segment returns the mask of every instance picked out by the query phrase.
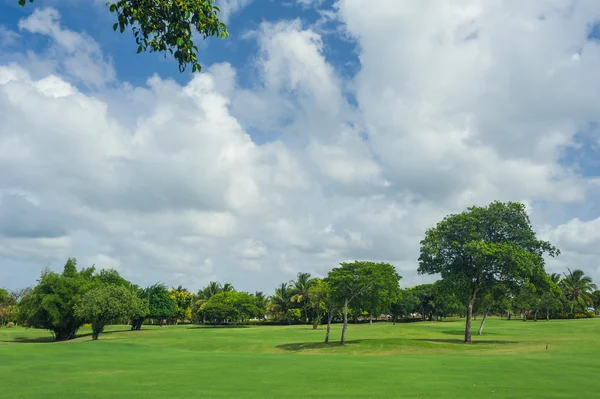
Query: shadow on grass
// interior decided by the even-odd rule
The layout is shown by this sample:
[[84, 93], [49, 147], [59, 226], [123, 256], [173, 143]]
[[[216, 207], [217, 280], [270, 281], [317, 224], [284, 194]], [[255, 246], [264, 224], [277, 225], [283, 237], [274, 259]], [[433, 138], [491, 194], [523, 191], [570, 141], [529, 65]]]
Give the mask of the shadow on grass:
[[250, 328], [250, 326], [246, 325], [215, 325], [217, 326], [211, 325], [199, 325], [195, 326], [185, 328], [187, 329], [205, 329], [209, 330], [216, 329], [233, 329], [246, 328]]
[[[457, 344], [464, 345], [464, 339], [445, 339], [425, 338], [420, 339], [410, 339], [413, 341], [427, 342], [438, 343]], [[474, 338], [471, 344], [474, 345], [486, 345], [495, 344], [493, 345], [502, 344], [516, 344], [520, 341], [500, 340], [478, 340]]]
[[[340, 347], [339, 342], [331, 342], [327, 344], [323, 342], [303, 342], [301, 343], [293, 343], [277, 345], [276, 348], [291, 352], [301, 352], [307, 350], [322, 349], [329, 348], [333, 348]], [[346, 344], [350, 345], [357, 342], [355, 341], [347, 341]]]
[[[465, 346], [464, 339], [410, 338], [390, 338], [388, 339], [362, 339], [346, 341], [346, 346], [352, 346], [364, 344], [366, 348], [376, 345], [383, 345], [391, 347], [398, 346], [411, 346], [411, 341], [450, 344], [460, 346]], [[336, 341], [328, 344], [321, 342], [310, 342], [292, 343], [277, 345], [275, 348], [290, 352], [299, 352], [313, 350], [339, 348], [341, 345]], [[516, 344], [520, 341], [498, 340], [480, 340], [474, 339], [471, 345], [493, 345]]]
[[[0, 340], [0, 342], [7, 343], [44, 343], [65, 342], [74, 341], [83, 338], [89, 337], [93, 334], [90, 331], [89, 333], [77, 334], [75, 338], [70, 340], [64, 341], [56, 341], [53, 336], [38, 337], [34, 337], [20, 336], [14, 337], [8, 340]], [[103, 332], [100, 334], [100, 338], [104, 335], [109, 335], [115, 333], [127, 332], [138, 333], [142, 331], [150, 331], [148, 330], [135, 330], [135, 331], [128, 329], [121, 329], [117, 330], [112, 330]]]

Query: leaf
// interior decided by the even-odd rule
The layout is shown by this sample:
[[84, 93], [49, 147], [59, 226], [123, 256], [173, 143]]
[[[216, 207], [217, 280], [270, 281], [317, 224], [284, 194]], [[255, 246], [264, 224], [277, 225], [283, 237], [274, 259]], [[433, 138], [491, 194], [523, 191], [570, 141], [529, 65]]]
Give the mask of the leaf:
[[178, 37], [177, 40], [177, 44], [179, 47], [183, 46], [184, 43], [184, 39], [182, 37]]
[[114, 23], [116, 24], [113, 24], [113, 30], [116, 31], [118, 26], [118, 23]]
[[141, 45], [140, 45], [137, 50], [138, 55], [140, 52], [142, 52], [142, 48], [143, 49]]

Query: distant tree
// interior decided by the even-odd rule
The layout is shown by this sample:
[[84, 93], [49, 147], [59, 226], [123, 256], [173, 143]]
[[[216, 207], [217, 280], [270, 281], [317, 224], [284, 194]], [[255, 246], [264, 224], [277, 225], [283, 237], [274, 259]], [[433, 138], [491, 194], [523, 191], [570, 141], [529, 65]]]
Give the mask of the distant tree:
[[236, 291], [234, 287], [231, 283], [225, 283], [222, 287], [221, 292], [232, 292]]
[[157, 320], [168, 319], [175, 317], [177, 313], [177, 302], [171, 297], [167, 288], [164, 284], [157, 283], [142, 290], [138, 289], [137, 292], [138, 297], [145, 303], [146, 314], [140, 316], [132, 320], [132, 330], [140, 330], [145, 319], [153, 319]]
[[177, 309], [174, 318], [175, 324], [179, 320], [192, 320], [192, 307], [195, 301], [196, 297], [193, 293], [187, 292], [189, 291], [181, 286], [178, 287], [170, 290], [169, 293], [170, 295], [176, 303], [176, 307]]
[[418, 297], [413, 289], [403, 289], [400, 294], [397, 300], [390, 306], [390, 310], [392, 318], [394, 325], [399, 317], [408, 317], [412, 315], [410, 314], [416, 313], [417, 309], [419, 306], [420, 302]]
[[199, 309], [207, 319], [212, 320], [214, 325], [218, 321], [223, 321], [232, 320], [235, 324], [248, 318], [260, 315], [260, 310], [256, 305], [256, 298], [251, 294], [244, 292], [231, 291], [229, 292], [222, 292], [213, 296], [205, 303]]
[[[130, 25], [138, 46], [137, 53], [144, 51], [168, 53], [178, 61], [180, 72], [184, 72], [187, 66], [191, 64], [193, 72], [200, 71], [201, 66], [197, 58], [198, 47], [194, 43], [193, 35], [195, 31], [205, 39], [214, 36], [225, 38], [229, 35], [226, 26], [218, 18], [219, 8], [213, 5], [214, 0], [120, 0], [105, 2], [110, 12], [116, 14], [117, 18], [112, 30], [124, 32]], [[25, 6], [27, 0], [18, 0], [20, 6]], [[28, 0], [31, 4], [35, 0]]]
[[333, 297], [331, 289], [326, 281], [322, 279], [314, 279], [314, 280], [309, 289], [307, 295], [310, 307], [313, 311], [314, 315], [313, 320], [313, 329], [317, 329], [320, 321], [325, 315], [327, 322], [326, 334], [324, 342], [328, 344], [330, 335], [331, 325], [337, 306], [335, 298]]
[[564, 297], [562, 290], [559, 285], [560, 281], [560, 275], [556, 273], [553, 273], [549, 275], [547, 280], [548, 284], [543, 290], [540, 295], [540, 304], [541, 310], [544, 310], [546, 314], [546, 320], [549, 321], [550, 319], [550, 313], [556, 311], [560, 310], [563, 306], [561, 299]]
[[376, 290], [367, 291], [364, 295], [357, 297], [355, 301], [358, 308], [365, 310], [369, 317], [369, 323], [372, 327], [373, 316], [377, 317], [383, 313], [390, 312], [391, 304], [397, 301], [400, 296], [400, 290], [399, 281], [402, 277], [396, 273], [394, 267], [383, 263], [376, 269], [376, 273], [383, 275], [376, 277], [380, 279]]
[[198, 292], [197, 297], [200, 299], [208, 300], [214, 295], [219, 293], [223, 291], [223, 288], [220, 283], [219, 283], [215, 281], [210, 281], [209, 284]]
[[262, 292], [261, 291], [257, 291], [254, 295], [256, 305], [260, 312], [260, 313], [259, 317], [264, 318], [265, 314], [266, 314], [269, 302], [269, 298]]
[[80, 299], [94, 284], [91, 278], [93, 268], [83, 269], [78, 272], [76, 268], [76, 262], [75, 258], [70, 258], [65, 266], [62, 274], [54, 273], [47, 269], [43, 271], [38, 285], [26, 296], [20, 302], [18, 315], [21, 322], [27, 322], [30, 327], [47, 329], [53, 332], [56, 340], [61, 341], [75, 338], [76, 332], [84, 324], [84, 320], [76, 315], [74, 309]]
[[441, 274], [442, 278], [455, 287], [456, 296], [464, 299], [466, 308], [465, 343], [471, 343], [471, 321], [473, 317], [473, 308], [479, 294], [499, 282], [510, 288], [536, 279], [545, 274], [543, 254], [553, 256], [560, 254], [558, 250], [548, 242], [538, 240], [533, 230], [523, 204], [512, 202], [494, 202], [487, 206], [481, 207], [471, 207], [462, 213], [447, 216], [433, 228], [429, 229], [421, 243], [418, 272], [422, 274]]
[[147, 310], [143, 301], [130, 289], [120, 285], [102, 284], [94, 287], [83, 295], [75, 307], [75, 316], [92, 324], [92, 339], [97, 340], [107, 324], [117, 319], [125, 317], [133, 319], [145, 314]]
[[289, 316], [289, 310], [291, 309], [292, 305], [291, 299], [293, 295], [292, 291], [287, 283], [281, 283], [275, 290], [275, 292], [271, 299], [273, 309], [272, 310], [277, 318], [286, 319], [291, 323], [291, 319], [286, 316]]
[[304, 323], [308, 321], [308, 315], [309, 303], [308, 292], [315, 280], [311, 277], [310, 273], [301, 273], [303, 272], [297, 274], [297, 279], [290, 281], [289, 285], [291, 292], [291, 296], [290, 300], [298, 306], [301, 310], [302, 315], [304, 319]]
[[591, 305], [593, 301], [592, 293], [598, 289], [590, 277], [585, 275], [583, 271], [579, 269], [572, 271], [568, 268], [568, 273], [565, 273], [564, 277], [560, 283], [560, 285], [565, 295], [571, 304], [571, 313], [575, 312], [573, 307], [578, 306], [581, 310], [585, 310], [586, 306]]
[[331, 289], [333, 296], [343, 309], [343, 326], [340, 344], [345, 346], [346, 340], [346, 333], [348, 322], [348, 305], [352, 302], [359, 302], [364, 300], [371, 301], [372, 296], [380, 292], [385, 294], [395, 289], [401, 277], [398, 275], [393, 266], [385, 263], [377, 263], [365, 261], [356, 261], [351, 263], [340, 263], [340, 267], [332, 269], [325, 280]]
[[13, 321], [15, 314], [15, 306], [17, 302], [11, 294], [6, 289], [0, 288], [0, 326], [4, 326], [9, 322]]

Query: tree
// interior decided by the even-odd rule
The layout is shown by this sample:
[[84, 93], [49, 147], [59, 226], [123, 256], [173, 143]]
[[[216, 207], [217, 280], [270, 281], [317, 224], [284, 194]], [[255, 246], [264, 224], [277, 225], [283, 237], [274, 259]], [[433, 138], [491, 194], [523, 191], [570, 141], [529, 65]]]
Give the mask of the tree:
[[11, 294], [6, 289], [0, 288], [0, 326], [6, 325], [9, 322], [11, 322], [15, 315], [15, 306], [17, 302]]
[[308, 302], [309, 304], [308, 292], [314, 281], [311, 277], [310, 273], [301, 273], [303, 272], [297, 274], [297, 278], [295, 281], [291, 281], [289, 285], [291, 292], [291, 296], [290, 300], [298, 305], [302, 312], [305, 323], [308, 319]]
[[329, 340], [332, 320], [337, 306], [335, 299], [332, 294], [331, 289], [326, 280], [320, 279], [314, 279], [314, 280], [309, 289], [307, 295], [310, 307], [314, 312], [315, 314], [313, 318], [313, 329], [318, 329], [318, 324], [324, 315], [326, 316], [327, 322], [326, 336], [324, 342], [328, 344]]
[[560, 251], [549, 243], [537, 239], [523, 204], [513, 202], [503, 203], [497, 201], [483, 207], [474, 206], [461, 213], [447, 216], [433, 228], [429, 229], [421, 243], [418, 273], [423, 274], [440, 274], [444, 280], [453, 286], [457, 295], [463, 302], [466, 309], [465, 342], [471, 343], [471, 323], [474, 305], [479, 293], [483, 292], [498, 283], [502, 283], [509, 289], [523, 283], [530, 283], [546, 276], [543, 255], [557, 256]]
[[385, 263], [377, 263], [365, 261], [356, 261], [351, 263], [340, 263], [340, 267], [335, 268], [331, 270], [325, 280], [330, 287], [333, 295], [337, 303], [343, 307], [343, 325], [340, 344], [345, 346], [346, 340], [346, 333], [348, 322], [348, 306], [350, 302], [371, 301], [374, 295], [380, 293], [387, 296], [386, 292], [392, 290], [394, 285], [398, 286], [398, 282], [401, 277], [397, 274], [393, 266]]
[[289, 321], [288, 312], [292, 305], [291, 299], [293, 294], [288, 284], [286, 283], [281, 283], [275, 290], [275, 294], [271, 297], [271, 301], [273, 306], [273, 310], [276, 316]]
[[145, 319], [155, 319], [159, 320], [173, 318], [177, 313], [177, 304], [173, 298], [171, 297], [167, 288], [164, 284], [157, 283], [142, 290], [136, 290], [138, 296], [145, 304], [146, 313], [132, 320], [132, 330], [140, 330]]
[[[110, 12], [116, 15], [117, 20], [113, 25], [113, 31], [119, 30], [122, 34], [130, 25], [134, 35], [137, 46], [137, 54], [143, 51], [168, 53], [177, 60], [180, 72], [184, 72], [187, 66], [191, 64], [193, 72], [198, 72], [202, 69], [197, 57], [198, 49], [193, 40], [194, 29], [204, 39], [215, 36], [225, 38], [229, 35], [226, 25], [218, 19], [219, 8], [213, 4], [215, 0], [118, 0], [116, 1], [107, 1], [106, 4]], [[25, 6], [27, 0], [17, 0], [21, 6]], [[35, 0], [29, 0], [30, 4]]]
[[58, 341], [74, 339], [77, 331], [84, 323], [83, 319], [76, 315], [74, 309], [79, 300], [92, 285], [91, 276], [93, 268], [83, 269], [78, 272], [76, 268], [76, 262], [74, 258], [70, 258], [65, 265], [63, 273], [59, 274], [46, 269], [42, 273], [38, 285], [33, 288], [32, 292], [23, 298], [19, 305], [19, 318], [21, 322], [27, 322], [29, 326], [50, 330]]
[[219, 293], [222, 292], [223, 288], [220, 283], [219, 283], [215, 281], [211, 281], [206, 287], [199, 291], [197, 296], [201, 299], [208, 300], [214, 295]]
[[582, 310], [593, 303], [592, 292], [598, 289], [590, 277], [585, 275], [583, 271], [579, 269], [572, 271], [568, 269], [568, 274], [566, 273], [560, 284], [564, 293], [571, 304], [571, 313], [573, 313], [575, 305], [579, 305]]
[[540, 306], [542, 310], [545, 310], [546, 314], [546, 320], [549, 321], [550, 319], [550, 312], [556, 311], [561, 309], [563, 305], [561, 300], [564, 296], [559, 284], [560, 282], [560, 275], [557, 273], [553, 273], [548, 276], [548, 287], [541, 293], [540, 302]]
[[396, 272], [392, 265], [381, 263], [378, 267], [374, 269], [374, 272], [381, 275], [376, 277], [378, 281], [377, 289], [365, 292], [365, 294], [359, 297], [354, 301], [357, 307], [368, 312], [370, 325], [372, 326], [373, 315], [377, 316], [384, 312], [389, 312], [391, 304], [395, 302], [400, 296], [399, 280], [402, 278]]
[[131, 290], [120, 285], [102, 284], [93, 288], [83, 295], [75, 307], [75, 316], [92, 324], [92, 339], [97, 340], [100, 334], [108, 323], [119, 318], [127, 317], [132, 319], [144, 314], [147, 310], [142, 300]]
[[222, 292], [213, 296], [205, 303], [200, 308], [200, 312], [215, 324], [219, 321], [235, 320], [235, 324], [247, 318], [256, 316], [260, 313], [260, 309], [256, 305], [256, 298], [249, 293], [243, 292], [229, 291], [231, 292]]
[[407, 317], [416, 312], [420, 302], [418, 297], [413, 289], [403, 289], [400, 294], [396, 301], [390, 306], [390, 311], [392, 316], [393, 324], [397, 321], [398, 317]]
[[177, 289], [171, 289], [169, 292], [171, 297], [176, 303], [176, 313], [174, 317], [176, 324], [178, 320], [190, 320], [192, 317], [192, 308], [195, 299], [195, 295], [189, 292], [180, 285]]

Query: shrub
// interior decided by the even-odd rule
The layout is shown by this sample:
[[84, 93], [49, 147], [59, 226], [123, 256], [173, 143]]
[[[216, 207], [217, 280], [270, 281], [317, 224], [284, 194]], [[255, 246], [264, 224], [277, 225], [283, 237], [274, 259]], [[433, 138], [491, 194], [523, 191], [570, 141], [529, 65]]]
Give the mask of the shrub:
[[12, 322], [8, 322], [7, 325], [8, 328], [10, 328], [14, 326], [14, 323]]

